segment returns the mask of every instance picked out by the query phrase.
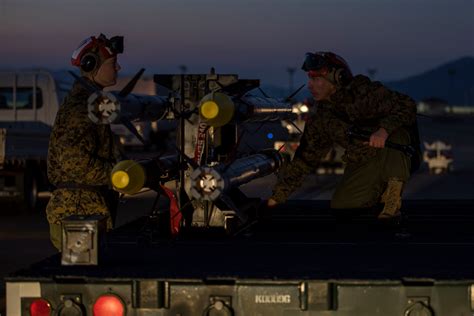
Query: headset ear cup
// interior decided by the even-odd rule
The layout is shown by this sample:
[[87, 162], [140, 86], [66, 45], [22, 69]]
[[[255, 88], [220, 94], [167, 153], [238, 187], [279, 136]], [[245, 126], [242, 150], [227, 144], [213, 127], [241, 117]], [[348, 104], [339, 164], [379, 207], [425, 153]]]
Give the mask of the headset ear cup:
[[89, 54], [85, 54], [81, 59], [81, 69], [85, 72], [91, 72], [97, 67], [98, 63], [98, 57], [96, 54], [88, 53]]
[[334, 81], [337, 85], [341, 85], [341, 76], [343, 69], [341, 68], [339, 69], [337, 69], [334, 73]]
[[334, 82], [339, 85], [344, 85], [348, 83], [351, 77], [348, 71], [344, 68], [339, 68], [341, 69], [337, 69], [334, 73]]

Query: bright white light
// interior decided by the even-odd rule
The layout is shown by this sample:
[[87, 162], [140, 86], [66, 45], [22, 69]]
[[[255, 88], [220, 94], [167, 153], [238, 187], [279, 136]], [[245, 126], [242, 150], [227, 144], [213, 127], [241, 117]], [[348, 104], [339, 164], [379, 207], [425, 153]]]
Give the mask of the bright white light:
[[303, 113], [307, 113], [309, 111], [309, 107], [308, 109], [307, 105], [303, 104], [304, 105], [300, 106], [300, 111]]
[[301, 110], [302, 103], [298, 102], [300, 103], [293, 104], [292, 109], [292, 113], [294, 113], [298, 114], [302, 111]]

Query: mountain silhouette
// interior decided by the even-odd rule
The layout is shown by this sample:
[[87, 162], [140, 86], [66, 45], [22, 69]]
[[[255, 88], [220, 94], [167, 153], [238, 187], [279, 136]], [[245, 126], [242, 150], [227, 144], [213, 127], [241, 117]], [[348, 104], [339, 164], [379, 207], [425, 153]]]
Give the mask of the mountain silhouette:
[[408, 95], [418, 101], [431, 98], [446, 100], [449, 104], [458, 105], [474, 105], [474, 57], [465, 57], [446, 63], [426, 72], [397, 81], [384, 82], [385, 86]]

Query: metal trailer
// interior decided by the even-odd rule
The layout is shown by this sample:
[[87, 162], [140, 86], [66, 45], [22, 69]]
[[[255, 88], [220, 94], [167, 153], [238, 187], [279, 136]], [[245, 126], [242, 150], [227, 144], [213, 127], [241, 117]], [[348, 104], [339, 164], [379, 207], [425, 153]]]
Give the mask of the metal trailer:
[[292, 201], [270, 211], [262, 209], [257, 223], [238, 236], [225, 236], [222, 230], [214, 228], [187, 231], [174, 240], [161, 239], [152, 233], [151, 218], [143, 218], [124, 226], [107, 236], [106, 246], [97, 266], [62, 266], [59, 254], [37, 263], [6, 278], [8, 316], [30, 315], [106, 315], [113, 311], [117, 315], [319, 315], [381, 315], [385, 316], [420, 315], [472, 315], [474, 308], [473, 231], [474, 216], [472, 212], [474, 201], [413, 201], [405, 202], [402, 226], [371, 221], [368, 215], [363, 214], [351, 220], [335, 220], [329, 209], [329, 201]]

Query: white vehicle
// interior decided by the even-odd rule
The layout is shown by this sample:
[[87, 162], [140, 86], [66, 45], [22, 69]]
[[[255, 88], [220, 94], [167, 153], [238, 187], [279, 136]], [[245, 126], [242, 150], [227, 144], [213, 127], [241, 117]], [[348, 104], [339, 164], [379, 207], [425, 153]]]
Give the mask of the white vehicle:
[[424, 142], [425, 150], [423, 154], [423, 160], [428, 164], [429, 170], [431, 174], [439, 174], [448, 172], [452, 171], [453, 165], [453, 160], [451, 150], [452, 146], [442, 141], [438, 140], [431, 143]]
[[47, 189], [46, 164], [49, 136], [60, 104], [72, 85], [73, 79], [70, 75], [64, 72], [50, 72], [42, 70], [22, 71], [0, 72], [0, 199], [11, 201], [17, 204], [23, 209], [34, 209], [37, 201], [38, 190]]

